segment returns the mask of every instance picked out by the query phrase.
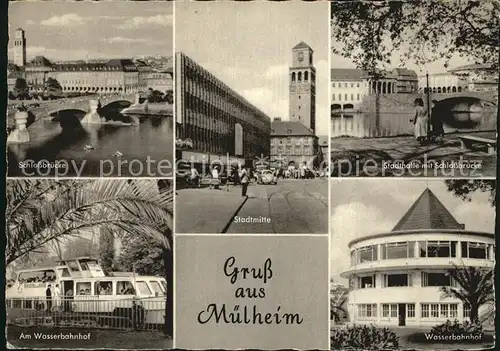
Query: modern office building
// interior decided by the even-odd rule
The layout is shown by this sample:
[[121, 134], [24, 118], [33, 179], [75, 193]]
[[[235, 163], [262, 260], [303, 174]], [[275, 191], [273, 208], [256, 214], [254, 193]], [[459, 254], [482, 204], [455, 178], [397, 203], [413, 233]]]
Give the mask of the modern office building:
[[[426, 189], [396, 225], [391, 232], [377, 234], [356, 239], [349, 243], [351, 267], [340, 276], [349, 279], [350, 290], [348, 301], [350, 320], [358, 324], [373, 324], [381, 326], [432, 326], [450, 320], [466, 321], [470, 315], [470, 307], [457, 299], [444, 297], [440, 290], [441, 286], [458, 286], [446, 272], [455, 267], [476, 267], [480, 269], [490, 270], [494, 268], [495, 235], [464, 228], [453, 216], [430, 190]], [[492, 306], [483, 306], [479, 312], [479, 316]]]
[[177, 158], [188, 159], [193, 159], [200, 162], [208, 160], [212, 161], [217, 159], [225, 163], [228, 155], [233, 160], [240, 162], [262, 156], [268, 157], [270, 153], [270, 142], [271, 122], [270, 118], [223, 82], [186, 55], [180, 52], [175, 54], [175, 88], [176, 132], [177, 137], [183, 140], [190, 140], [193, 147], [189, 150], [182, 150], [182, 155], [177, 154]]

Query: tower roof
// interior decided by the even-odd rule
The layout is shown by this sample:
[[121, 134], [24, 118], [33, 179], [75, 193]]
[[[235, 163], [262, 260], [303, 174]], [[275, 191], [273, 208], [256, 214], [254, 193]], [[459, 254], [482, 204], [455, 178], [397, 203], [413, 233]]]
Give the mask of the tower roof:
[[292, 50], [301, 49], [308, 49], [312, 50], [312, 48], [307, 44], [303, 41], [301, 41], [301, 42], [292, 48]]
[[405, 214], [397, 224], [392, 231], [394, 231], [428, 229], [464, 229], [463, 225], [459, 223], [434, 194], [431, 190], [426, 188], [420, 196]]

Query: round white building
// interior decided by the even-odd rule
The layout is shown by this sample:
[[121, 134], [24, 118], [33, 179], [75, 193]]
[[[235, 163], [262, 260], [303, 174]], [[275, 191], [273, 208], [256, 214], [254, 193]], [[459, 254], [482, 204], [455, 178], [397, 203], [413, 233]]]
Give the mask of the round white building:
[[450, 320], [467, 320], [470, 311], [460, 300], [443, 297], [440, 287], [456, 284], [446, 272], [455, 266], [470, 266], [486, 268], [494, 268], [494, 234], [467, 230], [450, 213], [430, 190], [426, 189], [397, 224], [391, 232], [372, 235], [356, 239], [349, 243], [351, 261], [349, 269], [340, 275], [349, 280], [350, 289], [348, 301], [348, 310], [351, 322], [358, 324], [372, 324], [382, 326], [431, 326]]

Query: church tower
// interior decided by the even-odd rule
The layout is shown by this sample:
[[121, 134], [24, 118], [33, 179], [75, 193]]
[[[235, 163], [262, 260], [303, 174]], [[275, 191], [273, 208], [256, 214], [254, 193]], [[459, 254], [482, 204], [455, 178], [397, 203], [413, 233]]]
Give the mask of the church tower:
[[14, 64], [20, 67], [22, 67], [26, 65], [26, 41], [24, 29], [18, 28], [15, 30], [14, 41]]
[[289, 74], [290, 84], [289, 91], [290, 95], [289, 106], [289, 111], [290, 121], [300, 122], [315, 134], [316, 110], [315, 92], [316, 80], [316, 72], [313, 63], [313, 51], [311, 47], [302, 41], [292, 49], [292, 65], [289, 69]]

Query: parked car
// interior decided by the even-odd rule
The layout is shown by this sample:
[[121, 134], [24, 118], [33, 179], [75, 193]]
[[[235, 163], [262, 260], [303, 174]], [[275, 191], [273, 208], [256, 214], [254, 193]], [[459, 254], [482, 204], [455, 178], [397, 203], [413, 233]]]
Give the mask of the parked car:
[[271, 170], [260, 170], [257, 175], [258, 183], [259, 184], [277, 184], [277, 177], [275, 176], [275, 172]]

